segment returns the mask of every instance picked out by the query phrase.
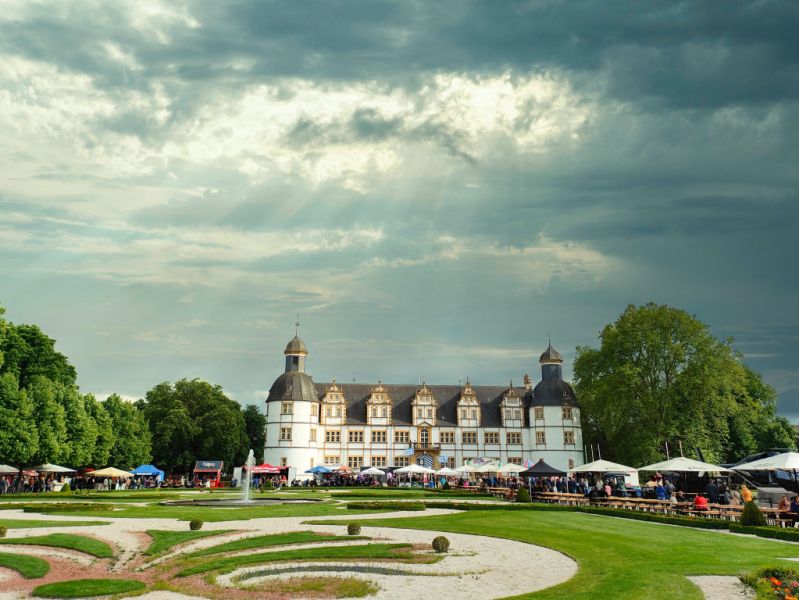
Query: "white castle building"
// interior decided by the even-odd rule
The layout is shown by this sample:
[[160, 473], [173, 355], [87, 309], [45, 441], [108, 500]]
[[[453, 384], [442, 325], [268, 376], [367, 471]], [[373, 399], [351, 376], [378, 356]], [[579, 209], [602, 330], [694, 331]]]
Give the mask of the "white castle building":
[[520, 464], [543, 459], [551, 466], [566, 470], [584, 463], [579, 407], [573, 388], [562, 379], [562, 356], [550, 345], [540, 358], [542, 379], [534, 388], [528, 375], [524, 375], [524, 387], [474, 386], [467, 380], [464, 386], [438, 385], [340, 384], [335, 382], [316, 384], [304, 370], [308, 352], [304, 342], [296, 335], [285, 348], [285, 371], [272, 385], [266, 401], [266, 430], [265, 461], [271, 464], [294, 467], [299, 474], [317, 465], [332, 467], [344, 464], [356, 471], [365, 466], [384, 467], [401, 467], [413, 462], [436, 468], [441, 466], [458, 467], [471, 461], [489, 459]]

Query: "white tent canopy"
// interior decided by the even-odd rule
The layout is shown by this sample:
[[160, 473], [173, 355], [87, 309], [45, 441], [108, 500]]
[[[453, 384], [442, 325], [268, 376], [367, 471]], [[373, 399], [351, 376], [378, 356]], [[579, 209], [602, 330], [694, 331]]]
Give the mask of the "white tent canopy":
[[456, 470], [457, 472], [462, 473], [472, 473], [477, 472], [477, 468], [473, 467], [474, 466], [464, 464], [464, 465], [457, 469]]
[[100, 477], [123, 478], [129, 478], [133, 477], [133, 474], [129, 472], [112, 467], [108, 467], [87, 473], [88, 476], [93, 477]]
[[520, 465], [515, 464], [511, 463], [508, 463], [498, 469], [497, 473], [510, 474], [514, 474], [519, 473], [527, 469]]
[[451, 476], [456, 476], [458, 473], [458, 471], [451, 469], [447, 467], [444, 467], [436, 471], [436, 475]]
[[8, 465], [2, 464], [0, 464], [0, 474], [4, 475], [9, 474], [17, 474], [20, 470], [16, 468]]
[[600, 459], [569, 470], [570, 472], [579, 473], [595, 473], [616, 472], [633, 473], [637, 471], [637, 469], [609, 461], [602, 459]]
[[703, 472], [728, 472], [731, 470], [724, 467], [687, 458], [683, 457], [677, 457], [672, 459], [649, 465], [639, 468], [639, 471], [687, 472], [694, 472], [698, 473]]
[[385, 472], [375, 467], [370, 467], [364, 470], [359, 473], [360, 475], [381, 476], [385, 476], [386, 474]]
[[799, 453], [795, 452], [788, 452], [760, 459], [733, 467], [733, 470], [739, 471], [772, 470], [783, 470], [790, 471], [799, 470]]
[[433, 469], [427, 468], [417, 464], [413, 464], [396, 470], [395, 469], [394, 473], [399, 474], [435, 474], [435, 471]]
[[47, 463], [32, 468], [32, 470], [42, 473], [74, 473], [77, 472], [73, 469], [53, 464]]

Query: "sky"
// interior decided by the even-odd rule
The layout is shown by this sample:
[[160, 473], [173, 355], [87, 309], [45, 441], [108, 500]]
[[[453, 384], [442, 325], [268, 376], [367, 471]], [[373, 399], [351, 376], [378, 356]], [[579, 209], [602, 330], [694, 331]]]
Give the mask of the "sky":
[[550, 337], [571, 371], [576, 346], [598, 344], [598, 332], [629, 305], [652, 301], [682, 308], [709, 324], [715, 336], [735, 338], [735, 346], [780, 394], [780, 412], [799, 420], [799, 167], [799, 46], [795, 40], [799, 4], [792, 2], [502, 2], [438, 1], [180, 2], [0, 2], [0, 301], [12, 322], [38, 323], [77, 367], [82, 391], [138, 398], [158, 382], [197, 377], [219, 384], [240, 403], [262, 403], [273, 380], [283, 371], [283, 347], [294, 334], [296, 317], [310, 352], [306, 369], [317, 380], [453, 383], [498, 384], [540, 376], [537, 359]]

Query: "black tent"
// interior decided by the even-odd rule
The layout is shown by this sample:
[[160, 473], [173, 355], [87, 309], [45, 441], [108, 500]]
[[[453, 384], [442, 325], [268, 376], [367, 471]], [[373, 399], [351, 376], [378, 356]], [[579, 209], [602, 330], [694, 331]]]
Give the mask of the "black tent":
[[535, 465], [526, 470], [521, 472], [520, 475], [529, 477], [552, 476], [565, 476], [566, 472], [560, 470], [550, 466], [541, 458]]

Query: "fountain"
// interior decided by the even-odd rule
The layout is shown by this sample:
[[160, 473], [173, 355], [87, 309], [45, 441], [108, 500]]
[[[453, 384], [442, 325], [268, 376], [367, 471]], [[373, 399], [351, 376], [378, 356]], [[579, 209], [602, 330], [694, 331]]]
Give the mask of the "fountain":
[[250, 496], [252, 477], [252, 470], [255, 464], [254, 451], [250, 449], [246, 460], [242, 474], [242, 490], [241, 503], [252, 503]]

